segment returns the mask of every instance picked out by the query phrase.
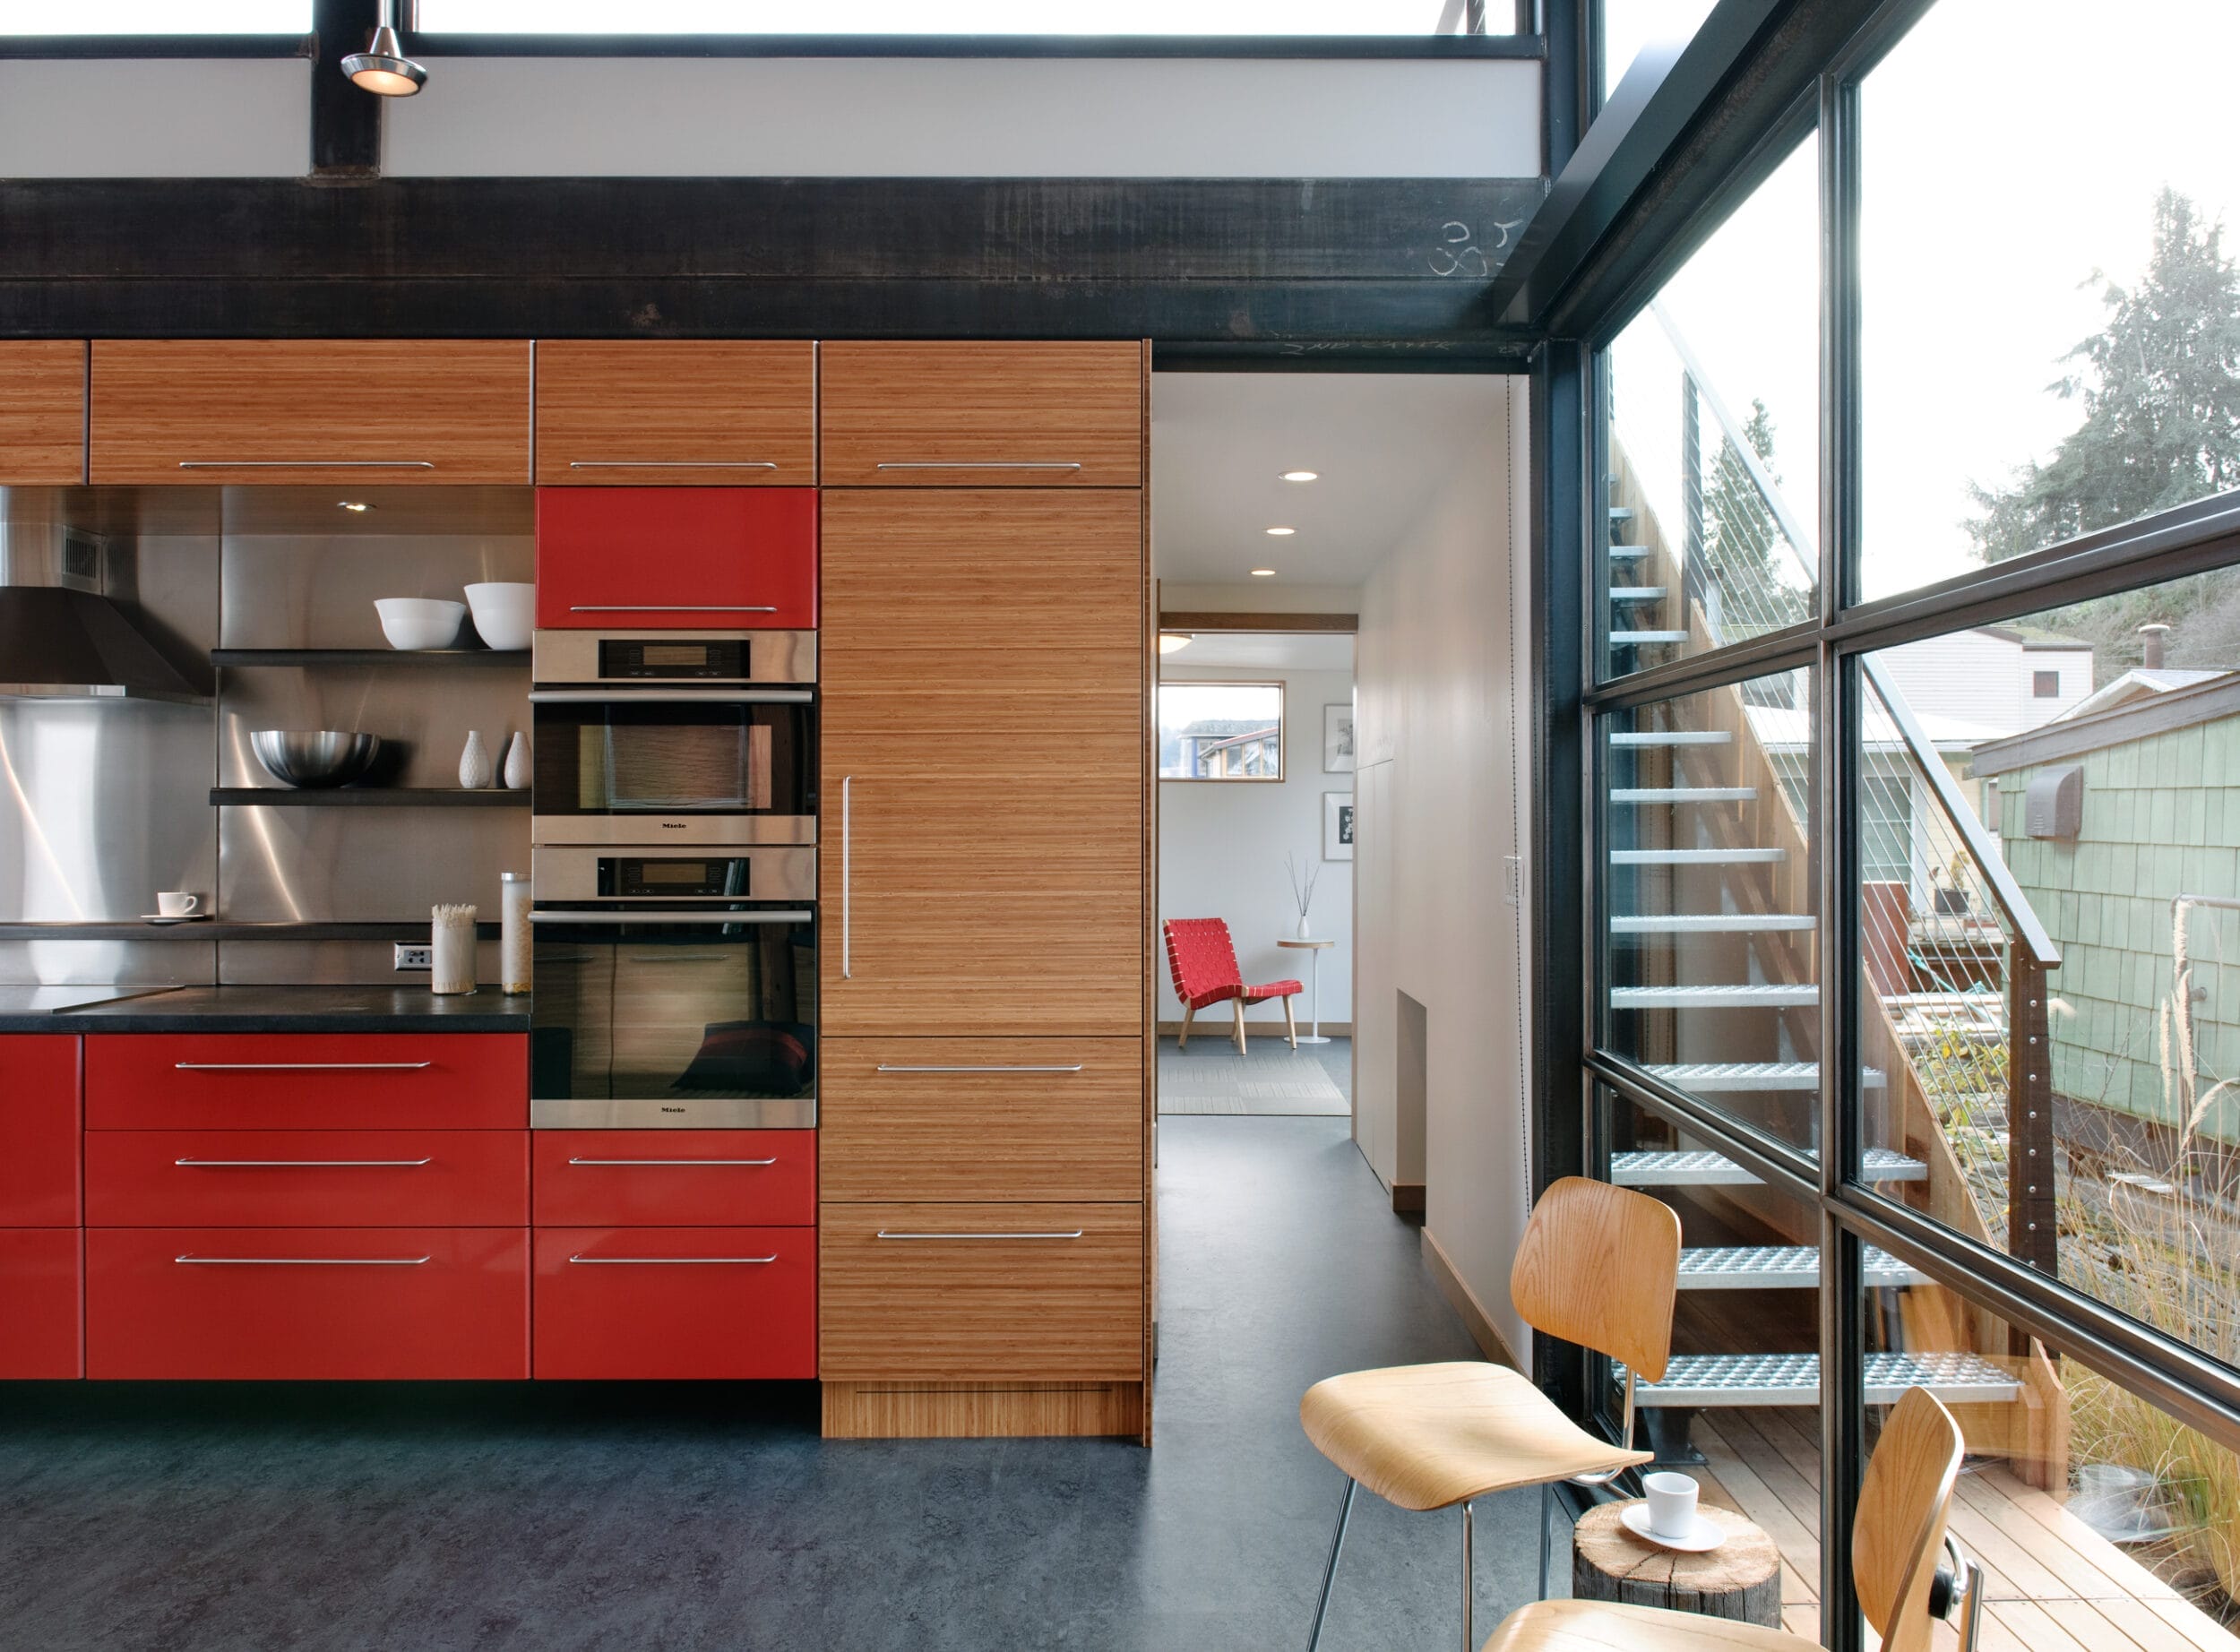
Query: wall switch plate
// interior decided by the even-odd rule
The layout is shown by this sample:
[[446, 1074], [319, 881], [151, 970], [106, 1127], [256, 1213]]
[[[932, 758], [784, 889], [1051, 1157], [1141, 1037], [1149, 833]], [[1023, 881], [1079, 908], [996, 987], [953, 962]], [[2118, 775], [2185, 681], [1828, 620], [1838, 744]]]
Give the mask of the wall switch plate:
[[394, 943], [392, 971], [432, 971], [432, 943]]

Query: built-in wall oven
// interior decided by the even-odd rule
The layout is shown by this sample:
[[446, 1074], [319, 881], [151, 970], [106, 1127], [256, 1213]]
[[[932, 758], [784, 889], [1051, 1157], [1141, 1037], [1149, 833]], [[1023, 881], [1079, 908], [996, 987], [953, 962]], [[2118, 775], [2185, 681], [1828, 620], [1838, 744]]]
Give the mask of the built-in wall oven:
[[804, 845], [816, 842], [816, 633], [810, 632], [551, 631], [538, 632], [534, 645], [532, 840], [538, 845]]
[[535, 989], [530, 1037], [532, 1123], [539, 1128], [794, 1128], [816, 1124], [817, 934], [814, 848], [760, 846], [685, 852], [669, 845], [599, 847], [539, 844], [532, 852]]

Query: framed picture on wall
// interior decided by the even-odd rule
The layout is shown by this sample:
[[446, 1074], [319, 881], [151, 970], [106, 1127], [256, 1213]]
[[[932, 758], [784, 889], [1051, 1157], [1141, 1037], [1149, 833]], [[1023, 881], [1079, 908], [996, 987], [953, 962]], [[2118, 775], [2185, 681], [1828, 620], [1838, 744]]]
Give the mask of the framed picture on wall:
[[1356, 753], [1354, 709], [1350, 703], [1324, 705], [1322, 768], [1324, 773], [1353, 773], [1356, 770]]
[[1354, 793], [1347, 792], [1323, 793], [1323, 837], [1322, 856], [1325, 860], [1350, 860], [1354, 858], [1356, 819]]

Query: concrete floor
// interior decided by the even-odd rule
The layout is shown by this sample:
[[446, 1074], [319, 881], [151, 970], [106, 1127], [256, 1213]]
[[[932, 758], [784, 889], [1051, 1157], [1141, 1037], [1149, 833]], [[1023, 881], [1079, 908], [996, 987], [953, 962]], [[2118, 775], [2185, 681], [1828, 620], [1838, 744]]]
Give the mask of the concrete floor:
[[[1367, 1364], [1470, 1356], [1472, 1345], [1423, 1271], [1415, 1228], [1395, 1218], [1339, 1119], [1187, 1117], [1162, 1123], [1163, 1303], [1155, 1450], [1105, 1441], [821, 1442], [813, 1387], [5, 1387], [0, 1398], [0, 1646], [57, 1652], [450, 1652], [455, 1648], [616, 1649], [784, 1648], [796, 1652], [1067, 1648], [1224, 1652], [1303, 1648], [1340, 1485], [1297, 1425], [1297, 1397], [1318, 1376]], [[1407, 1513], [1360, 1498], [1324, 1648], [1453, 1648], [1459, 1630], [1456, 1520]], [[1511, 1493], [1479, 1509], [1479, 1638], [1529, 1589], [1536, 1498]]]

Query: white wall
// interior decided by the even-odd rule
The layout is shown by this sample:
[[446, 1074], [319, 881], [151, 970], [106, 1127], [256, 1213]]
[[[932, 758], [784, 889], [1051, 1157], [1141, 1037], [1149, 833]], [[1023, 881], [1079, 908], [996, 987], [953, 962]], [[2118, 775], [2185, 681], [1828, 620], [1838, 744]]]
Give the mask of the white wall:
[[0, 177], [289, 176], [304, 175], [309, 165], [309, 78], [314, 65], [301, 58], [257, 60], [0, 60]]
[[[1508, 856], [1522, 854], [1529, 777], [1527, 616], [1521, 609], [1527, 452], [1521, 380], [1484, 380], [1483, 443], [1426, 501], [1419, 519], [1365, 583], [1357, 649], [1357, 698], [1362, 759], [1357, 900], [1356, 1138], [1381, 1180], [1426, 1186], [1426, 1234], [1514, 1354], [1529, 1358], [1528, 1331], [1509, 1302], [1506, 1279], [1529, 1204], [1523, 908], [1511, 900]], [[1426, 1103], [1419, 1141], [1396, 1106], [1396, 994], [1403, 992], [1426, 1007]]]
[[430, 58], [427, 89], [389, 108], [383, 169], [392, 176], [1340, 176], [1522, 177], [1539, 175], [1539, 64], [1530, 61], [1049, 58]]
[[[1162, 781], [1159, 786], [1159, 918], [1219, 916], [1228, 920], [1246, 982], [1289, 978], [1310, 982], [1310, 953], [1277, 948], [1276, 939], [1296, 934], [1297, 914], [1284, 863], [1287, 849], [1321, 868], [1310, 913], [1312, 933], [1340, 943], [1321, 953], [1320, 1006], [1324, 1022], [1350, 1021], [1353, 977], [1353, 863], [1321, 860], [1322, 793], [1354, 790], [1354, 775], [1322, 773], [1322, 706], [1351, 701], [1354, 679], [1348, 672], [1190, 668], [1178, 656], [1166, 674], [1186, 680], [1283, 680], [1286, 684], [1286, 777], [1279, 784]], [[1183, 1013], [1162, 954], [1159, 961], [1159, 1021], [1179, 1021]], [[1248, 1009], [1248, 1025], [1283, 1021], [1279, 1000]], [[1231, 1012], [1225, 1004], [1200, 1016], [1197, 1025], [1219, 1037]], [[1311, 1001], [1304, 995], [1295, 1005], [1301, 1032], [1306, 1031]]]

